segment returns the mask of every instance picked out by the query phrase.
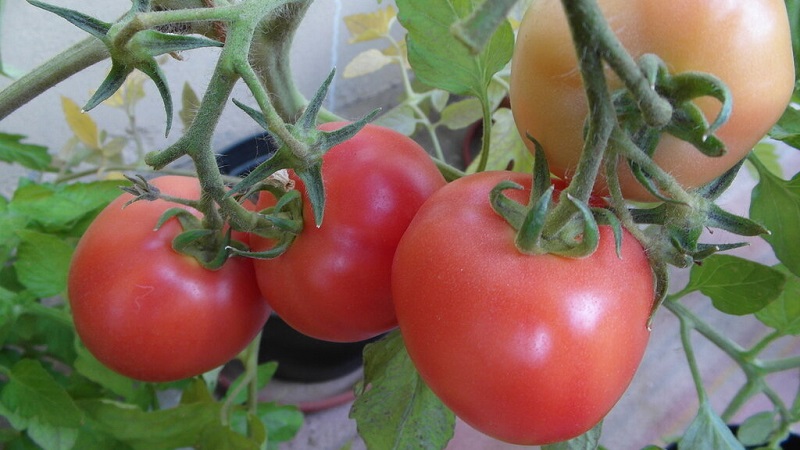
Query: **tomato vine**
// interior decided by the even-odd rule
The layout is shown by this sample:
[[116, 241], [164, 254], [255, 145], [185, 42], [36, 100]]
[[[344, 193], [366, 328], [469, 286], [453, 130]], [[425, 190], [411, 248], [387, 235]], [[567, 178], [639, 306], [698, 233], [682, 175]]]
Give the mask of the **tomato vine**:
[[[607, 20], [604, 0], [436, 0], [398, 0], [375, 15], [350, 19], [371, 24], [353, 39], [359, 42], [389, 41], [390, 49], [363, 53], [344, 75], [367, 76], [388, 63], [400, 67], [404, 95], [391, 111], [371, 113], [333, 129], [319, 124], [341, 119], [321, 106], [336, 72], [333, 67], [316, 93], [307, 100], [296, 87], [288, 55], [312, 0], [133, 0], [130, 10], [113, 22], [36, 0], [27, 3], [59, 16], [92, 35], [0, 90], [0, 119], [25, 107], [35, 96], [97, 62], [110, 59], [111, 70], [82, 108], [89, 111], [131, 84], [137, 70], [153, 81], [165, 109], [165, 134], [172, 132], [173, 101], [160, 56], [219, 47], [219, 56], [206, 89], [179, 139], [130, 166], [120, 163], [125, 138], [109, 139], [84, 120], [75, 139], [101, 158], [59, 162], [45, 147], [26, 143], [23, 136], [0, 133], [0, 159], [42, 174], [40, 180], [21, 181], [12, 198], [0, 197], [0, 413], [13, 427], [0, 442], [55, 448], [230, 446], [234, 448], [272, 448], [282, 433], [290, 438], [299, 426], [297, 409], [260, 402], [258, 392], [275, 372], [274, 364], [258, 362], [258, 339], [225, 352], [221, 359], [239, 358], [245, 371], [224, 395], [214, 391], [220, 371], [205, 366], [165, 377], [138, 374], [97, 349], [110, 340], [86, 331], [86, 299], [106, 299], [105, 279], [71, 288], [70, 261], [85, 261], [84, 248], [109, 212], [100, 212], [118, 195], [120, 182], [139, 211], [169, 203], [152, 225], [176, 235], [165, 251], [190, 267], [199, 262], [203, 279], [254, 264], [249, 258], [268, 258], [262, 267], [280, 267], [320, 229], [338, 230], [332, 238], [359, 249], [379, 247], [383, 259], [357, 271], [385, 281], [377, 290], [390, 317], [397, 312], [400, 330], [366, 347], [365, 374], [350, 415], [370, 448], [444, 448], [452, 437], [456, 412], [485, 432], [513, 442], [544, 444], [546, 448], [595, 448], [600, 445], [602, 417], [621, 395], [638, 363], [654, 315], [665, 309], [677, 317], [679, 335], [700, 402], [697, 415], [678, 442], [682, 448], [740, 448], [750, 443], [775, 448], [800, 420], [800, 396], [786, 400], [767, 382], [771, 374], [800, 368], [797, 355], [767, 360], [763, 354], [779, 337], [799, 335], [798, 174], [786, 181], [753, 152], [694, 184], [661, 161], [661, 139], [679, 139], [705, 158], [727, 159], [725, 126], [738, 112], [737, 91], [722, 75], [678, 68], [667, 54], [636, 54], [616, 26], [624, 17]], [[452, 244], [471, 232], [471, 243], [500, 236], [513, 261], [541, 261], [564, 275], [606, 254], [610, 262], [640, 243], [638, 276], [644, 289], [630, 295], [647, 318], [635, 317], [639, 346], [625, 354], [626, 336], [610, 343], [623, 356], [615, 366], [626, 368], [612, 398], [574, 406], [591, 419], [566, 432], [545, 422], [551, 416], [499, 403], [476, 410], [470, 382], [496, 388], [511, 375], [492, 381], [474, 374], [454, 393], [452, 379], [478, 354], [488, 361], [500, 354], [515, 354], [523, 331], [487, 348], [463, 321], [481, 327], [487, 310], [494, 319], [524, 306], [524, 299], [547, 290], [535, 283], [522, 289], [520, 283], [550, 276], [520, 269], [485, 280], [494, 250], [454, 258], [446, 268], [435, 265], [437, 248], [449, 258], [469, 248]], [[410, 193], [410, 189], [383, 189], [381, 183], [348, 184], [345, 192], [329, 186], [327, 156], [375, 132], [371, 121], [431, 141], [433, 164], [450, 184], [414, 199], [390, 245], [368, 231], [334, 226]], [[529, 5], [554, 25], [544, 8], [562, 11], [569, 36], [554, 44], [580, 56], [558, 80], [574, 80], [587, 107], [575, 114], [581, 125], [560, 138], [576, 145], [571, 165], [564, 163], [548, 130], [531, 131], [518, 105], [531, 102], [518, 88], [533, 78], [540, 60], [526, 64], [526, 17], [508, 18]], [[218, 167], [213, 140], [225, 108], [233, 102], [268, 133], [278, 149], [243, 178], [225, 178]], [[731, 357], [746, 378], [721, 415], [712, 408], [693, 341], [696, 332]], [[685, 304], [692, 293], [699, 293], [724, 314], [755, 317], [773, 330], [749, 348], [739, 345]], [[568, 304], [584, 312], [603, 302], [573, 305], [574, 298], [550, 292], [531, 308], [553, 303], [552, 311], [529, 311], [502, 326], [503, 331], [526, 326], [528, 334], [570, 340], [541, 331], [566, 317], [558, 309]], [[471, 165], [452, 161], [437, 132], [460, 129], [472, 123], [480, 128], [481, 150]], [[726, 211], [716, 203], [744, 166], [759, 176], [747, 218]], [[780, 118], [766, 137], [800, 149], [800, 122], [787, 89], [776, 94]], [[177, 172], [195, 175], [202, 196], [187, 198], [163, 192], [151, 175]], [[790, 48], [800, 49], [800, 1], [765, 0], [764, 7], [791, 26]], [[774, 267], [722, 253], [762, 236], [780, 263]], [[279, 282], [262, 281], [260, 294], [300, 303], [301, 282], [284, 274]], [[738, 437], [726, 427], [748, 401], [763, 394], [773, 409], [746, 420]], [[481, 184], [479, 214], [460, 216], [467, 210], [453, 191], [491, 177], [493, 188]], [[568, 381], [602, 367], [608, 360], [598, 349], [579, 364], [557, 363]], [[554, 400], [538, 406], [557, 417], [560, 380], [542, 379], [536, 384], [555, 386], [535, 398]], [[83, 281], [118, 266], [111, 263], [136, 251], [132, 246], [123, 256], [93, 249], [109, 259], [83, 271]], [[320, 266], [341, 275], [344, 262], [340, 254], [323, 261], [324, 245], [316, 244], [304, 257], [321, 259]], [[336, 341], [365, 337], [346, 326], [347, 316], [323, 335]], [[333, 278], [329, 291], [354, 292], [375, 280], [345, 281]], [[149, 175], [117, 182], [101, 178], [118, 167]], [[176, 388], [182, 397], [176, 408], [161, 408], [159, 393]], [[340, 179], [369, 180], [378, 169], [350, 167]], [[455, 279], [473, 287], [458, 299], [473, 298], [454, 310]], [[690, 277], [685, 287], [671, 290], [669, 275], [685, 269]], [[431, 217], [442, 226], [465, 220], [430, 242], [438, 227], [417, 225]], [[522, 364], [506, 368], [509, 374], [540, 377], [538, 370]], [[590, 281], [588, 274], [558, 281], [573, 290]], [[467, 359], [449, 367], [451, 347], [463, 347]], [[704, 242], [711, 229], [724, 231], [733, 241]], [[369, 338], [395, 326], [392, 317], [369, 329]], [[231, 96], [242, 83], [256, 107]], [[520, 383], [510, 385], [523, 399], [536, 389]], [[598, 375], [573, 392], [589, 397]], [[420, 204], [445, 194], [442, 210]], [[612, 325], [630, 318], [617, 311], [603, 321]], [[123, 280], [134, 273], [132, 264], [109, 278]], [[402, 42], [390, 34], [395, 22], [405, 31]], [[192, 169], [174, 168], [177, 160], [189, 156]], [[550, 312], [554, 318], [543, 325], [530, 318]], [[136, 382], [117, 372], [147, 381], [174, 381], [172, 385]], [[532, 105], [556, 118], [554, 105]], [[593, 321], [569, 322], [575, 333]], [[182, 420], [175, 432], [157, 425]], [[529, 354], [552, 357], [533, 344]], [[273, 199], [256, 206], [250, 200], [257, 196]], [[600, 299], [588, 290], [572, 297]], [[355, 210], [339, 209], [327, 202], [339, 201]], [[139, 149], [132, 111], [127, 114]], [[348, 293], [338, 309], [349, 312]], [[495, 410], [487, 426], [481, 415]], [[184, 320], [200, 327], [200, 316]], [[692, 18], [708, 12], [697, 6]], [[98, 174], [100, 181], [77, 181]], [[275, 417], [287, 417], [284, 429]]]

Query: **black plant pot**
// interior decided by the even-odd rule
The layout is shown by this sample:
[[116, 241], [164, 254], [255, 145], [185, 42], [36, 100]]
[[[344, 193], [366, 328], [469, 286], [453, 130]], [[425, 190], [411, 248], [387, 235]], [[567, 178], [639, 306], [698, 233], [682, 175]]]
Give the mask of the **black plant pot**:
[[[278, 367], [275, 377], [287, 381], [314, 383], [337, 379], [358, 369], [362, 363], [362, 349], [369, 341], [350, 343], [335, 343], [312, 338], [296, 331], [274, 313], [267, 322], [262, 332], [259, 359], [263, 361], [278, 361]], [[250, 137], [224, 150], [216, 158], [223, 174], [243, 176], [268, 158], [276, 149], [274, 143], [267, 134]]]

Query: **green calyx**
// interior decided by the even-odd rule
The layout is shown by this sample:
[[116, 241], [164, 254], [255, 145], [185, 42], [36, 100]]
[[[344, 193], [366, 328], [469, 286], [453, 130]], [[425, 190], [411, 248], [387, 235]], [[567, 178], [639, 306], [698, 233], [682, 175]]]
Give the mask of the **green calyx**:
[[600, 238], [599, 229], [600, 224], [612, 225], [615, 235], [618, 254], [621, 243], [622, 230], [620, 222], [609, 210], [602, 208], [591, 208], [587, 203], [577, 199], [567, 192], [561, 193], [561, 201], [566, 201], [571, 207], [567, 216], [554, 212], [553, 196], [556, 188], [550, 183], [549, 169], [542, 149], [537, 140], [533, 139], [536, 151], [531, 193], [527, 206], [523, 205], [505, 196], [503, 192], [510, 189], [524, 189], [519, 184], [509, 181], [504, 181], [495, 186], [490, 193], [489, 200], [494, 211], [502, 217], [517, 231], [515, 245], [520, 252], [527, 254], [552, 254], [573, 258], [581, 258], [591, 255], [598, 247]]
[[[324, 154], [333, 147], [352, 137], [377, 115], [378, 110], [373, 111], [359, 120], [332, 131], [321, 131], [317, 129], [317, 119], [334, 74], [332, 70], [296, 123], [288, 126], [292, 140], [291, 142], [281, 140], [277, 135], [269, 133], [278, 145], [276, 152], [267, 160], [254, 169], [230, 191], [229, 195], [246, 191], [281, 169], [291, 169], [303, 182], [314, 213], [315, 224], [320, 227], [324, 218], [325, 193], [322, 177], [322, 159]], [[233, 102], [264, 128], [268, 132], [272, 131], [262, 111], [254, 109], [234, 100]]]
[[133, 0], [131, 9], [115, 24], [107, 23], [76, 11], [51, 5], [35, 0], [27, 0], [30, 4], [58, 15], [103, 42], [108, 48], [112, 63], [112, 67], [108, 75], [83, 108], [84, 112], [92, 109], [113, 95], [123, 84], [129, 75], [135, 70], [139, 70], [147, 75], [155, 84], [162, 98], [166, 114], [166, 136], [171, 128], [173, 112], [173, 103], [167, 82], [155, 57], [160, 55], [207, 47], [220, 47], [224, 44], [215, 40], [199, 36], [178, 35], [151, 30], [143, 30], [134, 34], [128, 39], [117, 39], [119, 33], [135, 20], [138, 14], [150, 12], [150, 0]]

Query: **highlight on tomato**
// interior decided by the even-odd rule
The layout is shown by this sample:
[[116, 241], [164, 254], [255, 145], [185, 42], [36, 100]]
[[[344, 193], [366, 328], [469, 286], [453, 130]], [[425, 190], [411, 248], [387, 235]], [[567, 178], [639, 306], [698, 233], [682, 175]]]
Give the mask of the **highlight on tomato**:
[[398, 245], [392, 272], [392, 292], [400, 330], [410, 357], [426, 384], [454, 413], [477, 430], [495, 438], [515, 444], [540, 445], [568, 440], [589, 431], [609, 412], [628, 387], [643, 356], [650, 335], [647, 324], [654, 301], [654, 279], [644, 248], [625, 230], [618, 257], [611, 227], [601, 224], [599, 248], [587, 258], [573, 259], [549, 254], [531, 255], [520, 252], [515, 245], [516, 232], [491, 206], [488, 193], [503, 180], [513, 181], [526, 189], [506, 191], [509, 198], [525, 205], [531, 190], [531, 175], [501, 171], [467, 175], [438, 190], [420, 209]]
[[[153, 230], [164, 211], [179, 205], [162, 200], [139, 201], [123, 207], [133, 196], [125, 193], [109, 204], [97, 217], [80, 240], [73, 257], [68, 278], [68, 296], [77, 332], [87, 349], [101, 362], [115, 371], [134, 379], [153, 382], [173, 381], [201, 374], [229, 362], [255, 338], [265, 323], [271, 310], [258, 289], [251, 259], [232, 257], [218, 270], [207, 270], [192, 257], [173, 251], [172, 240], [182, 229], [177, 219], [169, 219], [157, 230]], [[149, 182], [164, 193], [176, 197], [199, 199], [200, 187], [197, 178], [164, 175]], [[180, 206], [196, 215], [200, 213], [190, 208]]]

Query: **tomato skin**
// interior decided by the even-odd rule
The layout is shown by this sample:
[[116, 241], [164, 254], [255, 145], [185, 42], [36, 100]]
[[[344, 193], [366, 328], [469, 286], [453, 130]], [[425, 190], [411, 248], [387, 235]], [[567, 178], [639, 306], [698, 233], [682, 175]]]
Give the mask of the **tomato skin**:
[[[133, 196], [124, 193], [101, 212], [80, 240], [72, 260], [68, 280], [68, 293], [76, 330], [89, 351], [106, 366], [130, 378], [152, 382], [174, 381], [201, 374], [231, 360], [253, 340], [268, 319], [271, 309], [258, 290], [251, 261], [244, 258], [231, 258], [217, 271], [206, 270], [192, 257], [176, 253], [171, 246], [172, 239], [182, 231], [177, 220], [169, 220], [157, 232], [153, 229], [164, 211], [177, 205], [160, 200], [152, 202], [140, 201], [121, 208]], [[150, 181], [163, 192], [183, 198], [200, 198], [199, 181], [190, 177], [165, 176]]]
[[[326, 193], [325, 218], [320, 228], [315, 227], [312, 211], [303, 184], [295, 175], [291, 174], [304, 198], [304, 227], [287, 252], [272, 260], [255, 260], [257, 280], [262, 292], [279, 316], [299, 332], [318, 339], [337, 342], [353, 342], [369, 339], [396, 327], [390, 284], [392, 259], [398, 242], [418, 209], [429, 196], [445, 184], [445, 180], [425, 151], [411, 139], [392, 130], [374, 125], [368, 125], [354, 137], [328, 151], [323, 158], [323, 181]], [[263, 250], [272, 245], [268, 239], [251, 236], [253, 250]], [[263, 193], [259, 201], [258, 208], [270, 207], [275, 201], [271, 194]], [[342, 123], [322, 124], [319, 129], [330, 131], [342, 127]]]
[[[662, 2], [639, 0], [599, 0], [599, 5], [615, 33], [635, 59], [645, 53], [654, 53], [662, 57], [673, 74], [688, 71], [700, 71], [716, 75], [729, 87], [733, 98], [733, 110], [729, 120], [716, 134], [727, 146], [727, 154], [717, 158], [705, 156], [689, 144], [665, 133], [654, 155], [655, 162], [686, 188], [699, 187], [724, 173], [744, 157], [780, 117], [789, 102], [794, 86], [794, 67], [789, 26], [784, 0], [675, 0], [665, 6]], [[557, 0], [535, 0], [521, 22], [512, 63], [510, 98], [516, 124], [523, 137], [527, 131], [543, 145], [552, 172], [560, 177], [569, 177], [574, 173], [583, 143], [583, 129], [587, 108], [575, 53], [561, 2]], [[646, 201], [654, 199], [635, 180], [624, 164], [620, 174], [624, 197]], [[710, 121], [714, 119], [719, 109], [718, 101], [705, 98], [697, 102]], [[615, 77], [609, 80], [612, 90], [621, 87], [619, 80]], [[596, 191], [603, 193], [606, 189], [604, 180], [599, 180]]]
[[515, 201], [524, 202], [530, 194], [530, 175], [507, 172], [486, 172], [458, 179], [433, 195], [417, 214], [399, 244], [394, 262], [392, 284], [399, 326], [409, 354], [422, 377], [437, 396], [463, 420], [485, 434], [514, 444], [539, 445], [566, 440], [586, 432], [604, 417], [626, 390], [641, 360], [649, 337], [647, 322], [654, 299], [652, 274], [643, 247], [626, 231], [621, 249], [622, 259], [616, 256], [611, 229], [602, 225], [599, 250], [585, 259], [569, 259], [551, 255], [530, 256], [519, 253], [514, 244], [515, 231], [488, 205], [489, 192], [499, 181], [509, 179], [527, 187], [527, 191], [506, 191]]

